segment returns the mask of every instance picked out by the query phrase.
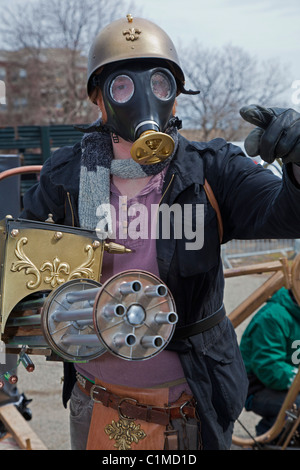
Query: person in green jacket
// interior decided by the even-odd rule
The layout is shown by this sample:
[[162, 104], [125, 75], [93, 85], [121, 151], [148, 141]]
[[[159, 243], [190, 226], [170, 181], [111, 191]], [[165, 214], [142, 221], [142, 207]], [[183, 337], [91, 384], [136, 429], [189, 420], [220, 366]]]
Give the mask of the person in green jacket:
[[[260, 435], [267, 431], [273, 424], [285, 398], [287, 391], [291, 385], [297, 372], [300, 361], [300, 307], [294, 297], [292, 291], [285, 288], [280, 288], [255, 315], [247, 327], [241, 339], [240, 347], [249, 380], [249, 389], [245, 407], [247, 411], [251, 411], [263, 417], [256, 426], [256, 434]], [[300, 393], [295, 404], [300, 408]]]

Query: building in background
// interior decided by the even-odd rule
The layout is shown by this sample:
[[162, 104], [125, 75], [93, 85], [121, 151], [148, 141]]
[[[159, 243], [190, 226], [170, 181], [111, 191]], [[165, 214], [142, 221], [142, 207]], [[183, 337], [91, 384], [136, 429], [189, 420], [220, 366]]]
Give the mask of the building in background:
[[0, 127], [16, 126], [90, 123], [98, 117], [97, 108], [87, 99], [86, 86], [86, 72], [87, 58], [83, 56], [77, 51], [72, 51], [68, 49], [42, 49], [38, 50], [28, 48], [15, 51], [0, 51], [0, 79], [5, 85], [6, 94], [5, 103], [0, 103]]

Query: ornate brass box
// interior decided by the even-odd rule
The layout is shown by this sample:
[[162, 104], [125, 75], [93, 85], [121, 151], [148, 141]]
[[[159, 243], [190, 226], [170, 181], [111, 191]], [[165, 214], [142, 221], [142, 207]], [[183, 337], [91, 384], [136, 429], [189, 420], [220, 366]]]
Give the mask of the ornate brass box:
[[108, 248], [106, 243], [98, 239], [95, 232], [76, 228], [58, 225], [52, 223], [6, 218], [0, 222], [0, 260], [1, 264], [0, 273], [0, 304], [1, 320], [0, 338], [4, 331], [7, 319], [15, 306], [30, 294], [40, 291], [50, 291], [69, 280], [82, 278], [100, 281], [104, 247]]

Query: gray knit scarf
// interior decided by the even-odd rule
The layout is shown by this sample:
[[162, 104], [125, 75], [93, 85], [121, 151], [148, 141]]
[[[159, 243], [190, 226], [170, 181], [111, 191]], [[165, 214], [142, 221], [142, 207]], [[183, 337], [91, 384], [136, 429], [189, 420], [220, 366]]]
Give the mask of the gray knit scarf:
[[96, 230], [97, 236], [101, 239], [111, 238], [113, 234], [112, 221], [110, 207], [110, 176], [115, 175], [122, 178], [139, 178], [157, 174], [161, 172], [170, 162], [176, 151], [178, 143], [177, 125], [171, 125], [166, 131], [173, 139], [175, 143], [175, 148], [173, 154], [167, 159], [161, 163], [149, 165], [141, 165], [135, 162], [132, 158], [124, 160], [114, 160], [113, 158], [111, 137], [109, 133], [97, 132], [92, 132], [88, 133], [82, 138], [81, 145], [82, 151], [79, 190], [79, 197], [78, 206], [80, 226], [90, 230]]

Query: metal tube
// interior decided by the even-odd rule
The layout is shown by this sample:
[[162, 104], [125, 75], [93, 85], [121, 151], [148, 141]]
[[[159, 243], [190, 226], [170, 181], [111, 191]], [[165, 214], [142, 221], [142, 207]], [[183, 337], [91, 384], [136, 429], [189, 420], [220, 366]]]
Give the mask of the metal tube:
[[83, 320], [76, 320], [76, 324], [80, 327], [88, 326], [89, 325], [93, 325], [93, 319], [87, 319]]
[[6, 324], [7, 327], [27, 326], [34, 325], [40, 325], [41, 323], [41, 316], [40, 314], [38, 315], [31, 315], [20, 317], [13, 318], [9, 318]]
[[98, 346], [100, 345], [100, 341], [97, 335], [96, 334], [82, 335], [69, 334], [62, 337], [60, 342], [64, 345], [74, 345], [91, 347]]
[[66, 294], [66, 298], [69, 303], [73, 303], [79, 301], [83, 301], [88, 300], [95, 299], [96, 296], [100, 289], [100, 287], [98, 288], [94, 288], [83, 290], [78, 291], [70, 292]]
[[39, 347], [49, 347], [48, 343], [46, 341], [43, 336], [16, 336], [12, 338], [6, 344], [6, 346], [10, 346], [14, 345], [16, 346], [23, 345]]
[[119, 290], [122, 295], [128, 295], [126, 294], [136, 293], [140, 291], [142, 287], [142, 284], [137, 280], [130, 282], [125, 282], [120, 285]]
[[160, 348], [163, 346], [164, 342], [163, 338], [160, 336], [143, 336], [141, 339], [141, 345], [145, 348]]
[[170, 312], [166, 313], [161, 312], [155, 315], [155, 322], [158, 324], [173, 324], [177, 323], [178, 319], [178, 315], [174, 312]]
[[103, 310], [103, 313], [106, 319], [108, 320], [114, 317], [118, 317], [120, 318], [124, 316], [126, 312], [126, 309], [124, 305], [122, 304], [109, 304], [108, 306], [107, 304]]
[[69, 321], [88, 320], [92, 320], [93, 314], [93, 308], [81, 308], [83, 309], [71, 310], [57, 310], [51, 315], [51, 319], [52, 319], [57, 322], [62, 321]]
[[46, 297], [44, 297], [42, 298], [24, 301], [20, 301], [14, 308], [13, 310], [17, 312], [23, 312], [27, 310], [36, 310], [43, 307]]
[[116, 347], [121, 348], [119, 347], [126, 346], [130, 347], [133, 346], [136, 342], [136, 337], [135, 335], [131, 333], [126, 335], [119, 333], [120, 334], [116, 334], [113, 338], [113, 341]]
[[130, 333], [127, 335], [122, 335], [122, 333], [118, 333], [120, 334], [116, 334], [113, 338], [114, 345], [118, 348], [120, 348], [123, 346], [134, 346], [136, 342], [136, 337], [134, 334]]
[[35, 368], [35, 367], [32, 361], [29, 356], [25, 353], [22, 353], [20, 356], [21, 361], [23, 365], [28, 372], [33, 372]]
[[167, 295], [167, 289], [165, 285], [161, 284], [160, 285], [152, 286], [147, 286], [144, 291], [147, 296], [152, 297], [163, 297]]
[[11, 372], [8, 372], [4, 373], [4, 378], [12, 385], [16, 384], [18, 381], [18, 377], [14, 374], [9, 373]]

